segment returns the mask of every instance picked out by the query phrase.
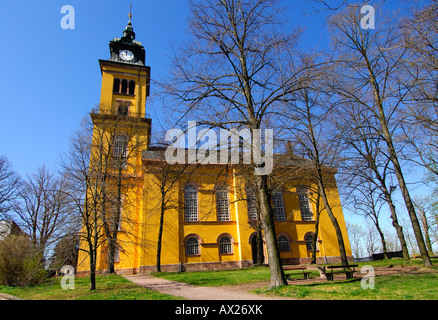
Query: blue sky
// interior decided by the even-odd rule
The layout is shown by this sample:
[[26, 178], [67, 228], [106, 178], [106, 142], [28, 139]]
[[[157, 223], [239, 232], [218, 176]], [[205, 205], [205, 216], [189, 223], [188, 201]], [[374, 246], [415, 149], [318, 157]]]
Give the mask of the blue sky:
[[[187, 0], [109, 0], [105, 1], [61, 0], [42, 1], [17, 0], [3, 2], [0, 8], [0, 34], [2, 41], [0, 49], [0, 109], [0, 154], [7, 156], [13, 164], [16, 171], [23, 176], [35, 172], [38, 167], [44, 164], [49, 168], [55, 169], [62, 153], [67, 151], [71, 134], [77, 129], [82, 118], [100, 101], [101, 77], [98, 59], [109, 59], [108, 43], [115, 37], [120, 37], [128, 21], [129, 3], [133, 5], [133, 26], [138, 41], [142, 42], [146, 50], [146, 64], [152, 67], [152, 78], [156, 80], [165, 78], [173, 47], [178, 47], [186, 37], [188, 11]], [[305, 15], [303, 10], [312, 11], [307, 0], [282, 0], [290, 27], [300, 26], [306, 29], [301, 45], [308, 48], [324, 48], [328, 42], [328, 35], [325, 29], [325, 13]], [[60, 23], [63, 16], [61, 9], [66, 4], [75, 8], [75, 30], [63, 30]], [[164, 117], [157, 102], [146, 107], [153, 120], [153, 130], [157, 123], [157, 117]], [[403, 2], [387, 0], [386, 4], [397, 9]], [[341, 0], [331, 0], [335, 3]]]
[[[128, 21], [129, 3], [133, 4], [133, 26], [138, 40], [142, 42], [146, 50], [146, 64], [152, 67], [152, 78], [159, 79], [165, 77], [172, 52], [172, 46], [178, 47], [182, 40], [186, 38], [188, 10], [187, 1], [181, 0], [140, 1], [132, 0], [86, 1], [82, 0], [38, 1], [3, 1], [0, 11], [0, 33], [2, 40], [0, 55], [0, 69], [3, 76], [0, 79], [1, 110], [0, 123], [0, 154], [6, 155], [11, 161], [18, 172], [23, 175], [30, 173], [43, 164], [50, 168], [55, 167], [61, 153], [67, 150], [69, 137], [78, 127], [80, 120], [99, 102], [101, 79], [98, 59], [109, 59], [108, 42], [115, 37], [120, 37]], [[306, 0], [298, 0], [286, 13], [292, 25], [297, 24], [308, 28], [305, 44], [315, 46], [320, 42], [324, 44], [325, 35], [322, 14], [305, 17], [302, 10], [309, 9]], [[60, 23], [63, 16], [60, 9], [65, 5], [72, 5], [75, 10], [75, 29], [62, 29]], [[160, 113], [159, 106], [154, 109], [148, 108], [147, 112], [154, 118]], [[290, 6], [291, 1], [283, 1], [285, 5]]]

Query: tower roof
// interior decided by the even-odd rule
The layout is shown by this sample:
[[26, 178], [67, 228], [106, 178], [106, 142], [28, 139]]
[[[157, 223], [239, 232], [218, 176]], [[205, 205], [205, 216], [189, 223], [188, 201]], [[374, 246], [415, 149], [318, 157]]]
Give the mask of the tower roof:
[[[129, 20], [121, 38], [114, 38], [109, 44], [111, 53], [111, 57], [109, 61], [121, 62], [126, 64], [145, 65], [145, 51], [144, 47], [141, 42], [135, 40], [135, 32], [134, 32], [131, 19], [132, 19], [132, 12], [130, 9], [129, 16]], [[125, 60], [120, 58], [119, 53], [124, 50], [128, 50], [134, 54], [134, 58], [131, 60]]]

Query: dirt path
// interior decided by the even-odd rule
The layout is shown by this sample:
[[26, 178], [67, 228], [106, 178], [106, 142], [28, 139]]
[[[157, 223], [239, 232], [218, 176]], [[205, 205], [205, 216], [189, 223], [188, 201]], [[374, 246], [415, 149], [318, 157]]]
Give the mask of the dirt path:
[[248, 293], [246, 290], [238, 290], [226, 287], [209, 287], [195, 286], [179, 282], [167, 280], [147, 275], [136, 275], [132, 276], [125, 276], [125, 278], [140, 286], [171, 295], [181, 297], [188, 300], [279, 300], [279, 298], [272, 298], [260, 295]]
[[[167, 294], [175, 296], [182, 297], [187, 300], [290, 300], [290, 298], [276, 297], [271, 297], [249, 293], [249, 291], [263, 287], [268, 285], [268, 282], [249, 283], [250, 284], [224, 286], [220, 287], [209, 287], [195, 286], [179, 282], [168, 280], [147, 275], [133, 275], [124, 277], [140, 286], [144, 287]], [[375, 267], [375, 276], [383, 276], [396, 273], [409, 273], [414, 272], [419, 269], [416, 267], [388, 266], [390, 267]], [[327, 280], [322, 278], [313, 278], [305, 280], [301, 279], [287, 282], [292, 285], [301, 285], [322, 282], [327, 282]], [[355, 277], [360, 278], [365, 276], [359, 270], [355, 273]], [[346, 276], [336, 275], [334, 280], [344, 280]]]

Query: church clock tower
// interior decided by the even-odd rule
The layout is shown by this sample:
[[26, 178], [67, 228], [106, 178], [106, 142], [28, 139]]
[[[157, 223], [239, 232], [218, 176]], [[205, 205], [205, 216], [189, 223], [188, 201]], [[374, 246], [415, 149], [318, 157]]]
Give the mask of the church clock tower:
[[146, 116], [146, 100], [149, 95], [150, 81], [150, 67], [145, 65], [145, 50], [142, 44], [136, 40], [131, 21], [132, 16], [130, 12], [128, 23], [121, 38], [116, 38], [109, 42], [110, 54], [109, 60], [99, 60], [102, 76], [102, 85], [99, 112], [101, 114], [125, 116], [131, 118], [137, 118], [144, 119]]

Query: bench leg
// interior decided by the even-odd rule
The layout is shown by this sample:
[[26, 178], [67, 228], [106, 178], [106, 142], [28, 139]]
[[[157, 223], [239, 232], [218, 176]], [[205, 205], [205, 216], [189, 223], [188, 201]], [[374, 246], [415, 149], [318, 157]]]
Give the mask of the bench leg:
[[308, 273], [304, 273], [304, 279], [309, 279], [309, 274]]
[[333, 274], [331, 273], [326, 273], [327, 281], [333, 281]]
[[349, 279], [353, 278], [353, 272], [346, 272], [346, 278]]

